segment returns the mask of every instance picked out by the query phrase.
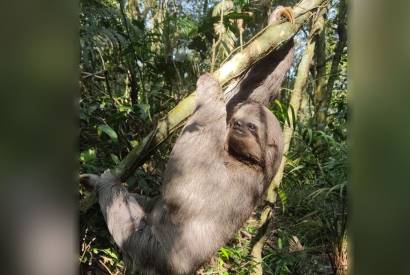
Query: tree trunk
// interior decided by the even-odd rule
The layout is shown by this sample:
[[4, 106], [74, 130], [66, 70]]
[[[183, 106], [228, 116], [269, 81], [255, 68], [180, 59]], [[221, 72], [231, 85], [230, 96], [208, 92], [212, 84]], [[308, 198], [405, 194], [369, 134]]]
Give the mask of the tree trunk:
[[338, 42], [335, 49], [335, 54], [332, 61], [331, 69], [329, 79], [327, 86], [327, 93], [330, 97], [333, 89], [334, 83], [338, 76], [338, 69], [344, 49], [347, 43], [347, 32], [346, 28], [347, 14], [347, 5], [346, 0], [340, 0], [339, 6], [338, 23], [338, 27], [337, 31], [339, 38]]
[[[326, 69], [323, 73], [323, 77], [319, 78], [320, 77], [318, 74], [318, 82], [321, 82], [317, 89], [315, 93], [315, 101], [316, 111], [315, 118], [316, 126], [318, 130], [323, 130], [326, 125], [327, 117], [334, 84], [338, 76], [339, 66], [343, 53], [343, 51], [347, 43], [347, 33], [346, 29], [347, 11], [347, 7], [346, 0], [340, 0], [338, 10], [338, 26], [337, 31], [339, 38], [334, 51], [335, 53], [333, 57], [330, 71], [328, 80], [326, 82]], [[321, 60], [324, 57], [320, 57]], [[319, 75], [319, 69], [318, 72]]]
[[320, 24], [321, 29], [320, 32], [316, 38], [315, 61], [316, 67], [316, 76], [314, 96], [315, 116], [315, 123], [316, 129], [320, 130], [323, 129], [326, 124], [327, 108], [328, 108], [327, 99], [327, 95], [326, 82], [327, 84], [326, 67], [327, 64], [326, 59], [326, 32], [324, 24], [324, 16], [317, 20]]
[[[134, 67], [134, 63], [137, 59], [137, 57], [133, 49], [130, 52], [131, 58], [132, 60], [128, 59], [127, 62], [128, 67], [129, 71], [130, 87], [130, 96], [132, 104], [135, 105], [138, 103], [138, 87], [135, 70]], [[119, 1], [120, 7], [120, 11], [123, 25], [124, 25], [127, 35], [130, 44], [131, 43], [132, 44], [135, 37], [134, 33], [131, 34], [130, 28], [129, 27], [127, 18], [123, 1]]]

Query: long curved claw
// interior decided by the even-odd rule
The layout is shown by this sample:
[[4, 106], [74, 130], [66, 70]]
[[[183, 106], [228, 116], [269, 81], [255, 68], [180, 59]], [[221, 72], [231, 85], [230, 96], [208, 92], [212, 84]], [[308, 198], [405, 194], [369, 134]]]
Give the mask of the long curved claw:
[[291, 24], [294, 24], [295, 18], [293, 10], [291, 7], [288, 7], [278, 6], [273, 12], [270, 18], [269, 23], [271, 24], [278, 21], [283, 17], [287, 19]]
[[293, 9], [290, 7], [283, 7], [279, 10], [279, 14], [283, 17], [284, 17], [292, 24], [294, 24], [294, 20], [295, 20]]

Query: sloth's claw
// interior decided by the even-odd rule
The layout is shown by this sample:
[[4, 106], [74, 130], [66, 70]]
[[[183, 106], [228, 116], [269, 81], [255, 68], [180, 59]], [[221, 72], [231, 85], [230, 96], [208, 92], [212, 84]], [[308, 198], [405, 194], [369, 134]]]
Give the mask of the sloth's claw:
[[270, 17], [269, 21], [269, 25], [270, 24], [280, 21], [281, 18], [283, 17], [288, 20], [291, 24], [294, 24], [295, 18], [293, 10], [291, 7], [288, 7], [278, 6], [273, 12]]
[[282, 11], [281, 12], [281, 16], [286, 18], [291, 24], [294, 24], [294, 20], [295, 20], [293, 9], [290, 7], [283, 7]]

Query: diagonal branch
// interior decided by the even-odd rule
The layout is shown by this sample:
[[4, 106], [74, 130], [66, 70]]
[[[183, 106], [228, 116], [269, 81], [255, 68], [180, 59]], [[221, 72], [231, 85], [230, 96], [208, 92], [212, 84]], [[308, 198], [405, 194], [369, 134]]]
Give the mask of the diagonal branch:
[[[253, 64], [281, 46], [294, 36], [303, 25], [312, 15], [314, 11], [325, 1], [323, 0], [303, 0], [293, 8], [295, 17], [294, 23], [286, 22], [275, 25], [270, 25], [252, 39], [241, 52], [237, 53], [219, 69], [213, 73], [214, 77], [223, 85], [227, 84], [232, 80], [246, 72]], [[192, 93], [180, 102], [162, 119], [158, 123], [155, 129], [144, 139], [142, 143], [134, 148], [113, 170], [113, 174], [125, 181], [135, 170], [139, 166], [143, 164], [157, 146], [167, 139], [186, 119], [194, 110], [194, 103], [195, 95]]]
[[[238, 84], [238, 78], [241, 78], [252, 66], [257, 67], [257, 61], [272, 63], [264, 58], [271, 53], [275, 55], [279, 52], [283, 50], [283, 46], [290, 40], [315, 12], [327, 0], [303, 0], [293, 8], [295, 19], [293, 23], [287, 22], [270, 25], [260, 32], [250, 41], [245, 45], [242, 51], [232, 56], [231, 59], [215, 72], [214, 75], [222, 85], [228, 84]], [[155, 149], [183, 124], [186, 119], [194, 111], [195, 103], [195, 94], [191, 93], [190, 95], [178, 103], [176, 107], [169, 111], [167, 115], [157, 123], [156, 127], [147, 135], [139, 145], [133, 148], [130, 152], [112, 171], [114, 175], [125, 182], [138, 166], [142, 165]], [[95, 195], [89, 193], [81, 202], [80, 211], [85, 212], [96, 200]], [[225, 98], [227, 101], [240, 91], [240, 89], [231, 89], [228, 87], [225, 91]]]

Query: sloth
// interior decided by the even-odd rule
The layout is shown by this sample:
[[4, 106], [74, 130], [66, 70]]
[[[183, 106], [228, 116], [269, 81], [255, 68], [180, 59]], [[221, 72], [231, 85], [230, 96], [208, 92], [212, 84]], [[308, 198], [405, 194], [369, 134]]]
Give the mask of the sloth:
[[233, 108], [232, 114], [228, 114], [221, 87], [211, 74], [205, 74], [198, 79], [196, 94], [196, 109], [187, 122], [175, 144], [164, 172], [164, 180], [159, 198], [147, 204], [131, 195], [108, 170], [100, 176], [90, 175], [82, 179], [83, 183], [93, 186], [97, 192], [100, 206], [110, 232], [131, 269], [136, 270], [145, 275], [168, 274], [180, 275], [193, 273], [209, 260], [220, 247], [228, 242], [251, 215], [274, 176], [282, 159], [283, 149], [282, 131], [278, 120], [265, 106], [253, 101], [243, 101]]

